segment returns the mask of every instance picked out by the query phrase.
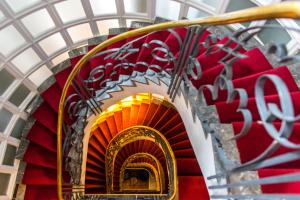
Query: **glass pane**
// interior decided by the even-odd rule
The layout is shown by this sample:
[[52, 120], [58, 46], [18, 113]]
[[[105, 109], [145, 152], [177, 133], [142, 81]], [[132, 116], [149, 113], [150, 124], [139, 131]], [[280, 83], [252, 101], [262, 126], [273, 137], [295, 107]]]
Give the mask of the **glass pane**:
[[16, 12], [18, 12], [30, 7], [40, 2], [40, 0], [5, 0], [13, 11]]
[[47, 55], [50, 55], [58, 51], [66, 46], [66, 44], [60, 33], [56, 33], [41, 41], [39, 44], [43, 50], [44, 50]]
[[30, 91], [27, 87], [22, 84], [14, 91], [14, 92], [10, 98], [9, 99], [10, 102], [17, 106], [17, 107], [21, 105], [21, 104], [26, 98], [30, 92]]
[[15, 125], [10, 135], [10, 136], [15, 138], [20, 139], [22, 135], [22, 131], [25, 126], [26, 122], [21, 118], [19, 118], [15, 124]]
[[243, 9], [249, 8], [257, 6], [257, 5], [252, 2], [248, 0], [242, 0], [244, 1], [238, 0], [231, 0], [228, 5], [227, 10], [226, 8], [226, 12], [230, 12]]
[[16, 147], [9, 144], [7, 144], [6, 149], [3, 160], [2, 164], [5, 165], [14, 166], [15, 158], [17, 150], [17, 148]]
[[83, 24], [72, 27], [68, 29], [67, 30], [72, 39], [73, 42], [75, 43], [89, 38], [93, 37], [93, 34], [90, 27], [88, 23], [84, 24]]
[[106, 14], [113, 14], [117, 12], [116, 7], [115, 0], [90, 0], [91, 5], [93, 12], [95, 16]]
[[3, 160], [2, 164], [5, 165], [14, 166], [14, 162], [17, 148], [16, 147], [9, 144], [7, 144], [6, 150]]
[[43, 66], [39, 68], [35, 71], [28, 77], [30, 81], [31, 81], [37, 86], [39, 86], [52, 75], [52, 73], [48, 68], [47, 66], [43, 65]]
[[119, 23], [118, 20], [114, 19], [110, 19], [112, 20], [105, 20], [97, 21], [97, 25], [100, 33], [100, 35], [108, 35], [109, 31], [109, 28], [117, 28], [119, 27]]
[[64, 1], [60, 3], [55, 4], [55, 7], [59, 15], [64, 23], [66, 23], [74, 21], [80, 19], [85, 18], [86, 16], [84, 11], [80, 0], [72, 0], [67, 1]]
[[[283, 28], [281, 29], [263, 29], [259, 34], [258, 32], [258, 36], [264, 44], [270, 43], [281, 44], [287, 44], [291, 39], [291, 38], [287, 31], [286, 32]], [[266, 25], [270, 25], [281, 26], [276, 20], [270, 20], [266, 22]]]
[[188, 14], [187, 13], [187, 18], [190, 19], [205, 17], [211, 15], [203, 11], [196, 9], [192, 7], [189, 7]]
[[172, 20], [178, 20], [179, 13], [180, 9], [180, 3], [174, 1], [168, 0], [159, 0], [161, 1], [157, 1], [156, 6], [156, 15], [160, 17], [165, 18]]
[[147, 11], [147, 1], [145, 0], [124, 0], [124, 5], [126, 14], [127, 13], [146, 13]]
[[6, 69], [2, 69], [0, 72], [0, 78], [1, 82], [0, 87], [0, 96], [4, 93], [9, 86], [13, 83], [14, 79], [14, 78]]
[[0, 173], [0, 195], [6, 195], [7, 190], [10, 178], [10, 174], [2, 173]]
[[69, 57], [69, 56], [68, 52], [65, 52], [61, 54], [53, 59], [52, 62], [55, 66], [56, 65], [68, 59]]
[[13, 114], [4, 108], [3, 107], [0, 111], [0, 132], [4, 132], [4, 131], [9, 123], [13, 115]]
[[32, 35], [35, 37], [40, 35], [55, 27], [55, 25], [52, 19], [46, 9], [42, 9], [27, 16], [21, 20], [22, 22]]
[[13, 59], [12, 62], [18, 69], [19, 70], [24, 74], [25, 74], [38, 64], [41, 60], [40, 58], [32, 48], [29, 48], [23, 52]]
[[203, 0], [203, 3], [205, 3], [213, 7], [216, 7], [221, 4], [221, 0]]
[[22, 35], [18, 32], [14, 26], [10, 25], [10, 26], [3, 28], [5, 29], [0, 30], [0, 47], [1, 45], [0, 52], [5, 56], [7, 56], [13, 52], [24, 44], [25, 44], [25, 40]]

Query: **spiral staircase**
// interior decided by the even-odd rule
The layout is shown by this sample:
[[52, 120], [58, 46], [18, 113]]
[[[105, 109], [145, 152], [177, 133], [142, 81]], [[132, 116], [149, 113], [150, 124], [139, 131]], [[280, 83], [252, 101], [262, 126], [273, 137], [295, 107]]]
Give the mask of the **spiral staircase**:
[[[153, 128], [162, 134], [170, 145], [174, 154], [177, 165], [178, 199], [246, 199], [247, 196], [233, 196], [245, 194], [233, 191], [244, 181], [246, 185], [241, 185], [252, 192], [258, 199], [272, 199], [274, 194], [277, 199], [284, 198], [284, 193], [289, 198], [299, 198], [300, 188], [298, 151], [282, 144], [262, 160], [275, 158], [294, 152], [295, 157], [272, 163], [260, 163], [261, 166], [255, 166], [248, 171], [251, 175], [234, 179], [228, 173], [225, 184], [222, 173], [236, 168], [227, 168], [224, 159], [232, 165], [251, 167], [251, 162], [263, 154], [272, 145], [278, 144], [268, 132], [262, 119], [257, 99], [257, 82], [263, 77], [269, 75], [283, 82], [290, 96], [295, 117], [300, 114], [300, 104], [298, 100], [300, 96], [298, 81], [291, 67], [286, 65], [274, 66], [263, 47], [255, 45], [251, 47], [234, 39], [229, 35], [216, 35], [213, 28], [198, 29], [193, 32], [188, 28], [180, 28], [159, 31], [140, 37], [128, 37], [109, 46], [103, 50], [108, 51], [123, 47], [132, 42], [131, 48], [141, 47], [139, 51], [126, 56], [126, 63], [146, 63], [150, 65], [140, 65], [115, 68], [120, 62], [112, 56], [108, 58], [103, 54], [97, 54], [85, 63], [75, 80], [80, 81], [93, 78], [94, 82], [85, 82], [87, 88], [94, 89], [84, 93], [86, 87], [73, 85], [69, 88], [67, 97], [81, 90], [82, 95], [97, 96], [95, 114], [99, 113], [90, 130], [86, 151], [84, 184], [81, 186], [86, 196], [106, 195], [107, 189], [106, 150], [113, 138], [123, 131], [131, 127], [142, 126]], [[61, 65], [56, 69], [55, 80], [44, 89], [32, 105], [31, 118], [23, 132], [23, 138], [19, 156], [26, 164], [22, 182], [26, 187], [24, 199], [57, 199], [57, 126], [60, 98], [67, 79], [73, 69], [84, 54], [72, 56], [68, 65]], [[149, 95], [145, 100], [122, 100], [112, 108], [106, 107], [100, 114], [98, 109], [121, 92], [142, 85], [146, 88], [152, 84], [158, 88], [169, 87], [174, 101], [179, 96], [185, 100], [185, 107], [201, 121], [206, 137], [211, 138], [214, 150], [220, 166], [216, 168], [216, 176], [220, 175], [216, 185], [208, 181], [216, 177], [206, 174], [195, 149], [187, 130], [195, 121], [185, 124], [184, 116], [172, 102], [172, 98], [164, 97], [156, 98], [154, 93], [131, 94], [128, 96]], [[162, 193], [168, 193], [170, 181], [166, 174], [169, 174], [163, 150], [157, 147], [155, 142], [141, 139], [125, 145], [118, 153], [114, 167], [113, 189], [116, 195], [120, 193], [120, 169], [127, 158], [136, 153], [147, 153], [156, 157], [161, 164], [166, 178], [166, 185]], [[170, 57], [179, 59], [184, 53], [184, 48], [190, 37], [190, 45], [195, 44], [199, 47], [196, 52], [190, 52], [201, 65], [201, 79], [194, 78], [199, 71], [196, 67], [187, 72], [186, 78], [190, 81], [190, 85], [178, 84], [179, 90], [172, 89], [172, 81], [176, 82], [176, 70], [180, 70]], [[283, 110], [282, 97], [272, 78], [263, 83], [263, 100], [278, 105]], [[231, 86], [244, 91], [247, 95], [237, 90], [230, 100], [228, 87], [223, 87], [214, 93], [211, 86], [215, 86], [217, 80], [227, 66], [231, 68], [230, 80]], [[72, 99], [67, 102], [71, 107], [64, 109], [64, 124], [71, 126], [76, 120], [70, 113], [78, 111], [80, 107], [74, 107], [76, 100]], [[195, 99], [184, 93], [192, 88], [203, 92], [205, 103], [195, 108], [192, 103]], [[288, 140], [299, 145], [300, 124], [295, 120]], [[285, 122], [280, 121], [280, 114], [276, 118], [268, 119], [278, 132]], [[103, 86], [107, 87], [109, 83], [102, 80], [119, 81], [120, 84], [103, 91]], [[62, 169], [63, 180], [66, 185], [71, 181], [67, 170]], [[122, 29], [112, 29], [108, 39], [122, 33]], [[282, 175], [295, 175], [296, 179], [280, 181]], [[161, 50], [154, 56], [151, 48], [160, 48], [162, 44], [168, 51]], [[245, 109], [251, 113], [251, 119], [248, 124], [245, 115], [241, 110]], [[230, 192], [224, 196], [214, 192], [225, 188]], [[97, 44], [95, 43], [80, 49], [92, 50]], [[136, 161], [136, 163], [152, 163], [145, 158]], [[68, 193], [76, 189], [66, 186], [63, 192]], [[229, 54], [229, 49], [234, 49], [234, 54]], [[241, 103], [246, 96], [246, 106]], [[102, 42], [100, 37], [92, 41]], [[254, 183], [258, 180], [268, 180], [264, 182]], [[248, 133], [241, 136], [246, 128]], [[64, 131], [63, 140], [68, 136]], [[227, 64], [235, 57], [234, 62]], [[203, 109], [199, 113], [196, 109]]]

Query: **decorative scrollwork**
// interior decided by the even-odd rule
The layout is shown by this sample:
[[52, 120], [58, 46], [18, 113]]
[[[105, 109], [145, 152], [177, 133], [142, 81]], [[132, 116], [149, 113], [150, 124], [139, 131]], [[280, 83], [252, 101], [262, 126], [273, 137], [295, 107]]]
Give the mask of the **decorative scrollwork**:
[[158, 148], [161, 148], [165, 156], [168, 172], [168, 177], [170, 185], [169, 186], [168, 195], [169, 199], [173, 199], [175, 197], [177, 190], [177, 173], [175, 157], [172, 150], [170, 145], [166, 139], [162, 134], [155, 130], [151, 128], [143, 126], [135, 126], [130, 128], [126, 129], [114, 137], [110, 142], [107, 148], [106, 153], [105, 161], [107, 192], [112, 194], [113, 190], [113, 184], [114, 164], [117, 153], [121, 150], [123, 146], [134, 141], [145, 139], [146, 140], [150, 140], [158, 144]]

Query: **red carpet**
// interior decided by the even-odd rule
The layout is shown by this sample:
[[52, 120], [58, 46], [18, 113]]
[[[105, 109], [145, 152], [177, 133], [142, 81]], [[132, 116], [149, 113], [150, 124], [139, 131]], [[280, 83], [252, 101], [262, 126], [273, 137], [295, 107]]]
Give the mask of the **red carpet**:
[[[90, 141], [87, 165], [87, 192], [105, 192], [105, 184], [100, 180], [106, 176], [103, 172], [105, 148], [113, 136], [125, 128], [137, 124], [144, 124], [158, 129], [167, 137], [173, 148], [177, 159], [179, 179], [179, 190], [180, 200], [209, 199], [201, 173], [180, 118], [173, 110], [158, 105], [141, 104], [116, 113], [104, 123], [99, 125], [99, 129], [95, 131]], [[58, 104], [61, 92], [65, 82], [71, 70], [82, 56], [71, 59], [71, 66], [55, 75], [57, 82], [42, 94], [44, 101], [32, 115], [36, 121], [29, 133], [27, 139], [31, 141], [23, 160], [27, 163], [23, 183], [27, 185], [25, 199], [56, 199], [56, 131]], [[284, 66], [273, 69], [259, 49], [255, 48], [248, 51], [243, 49], [239, 51], [249, 57], [238, 60], [233, 66], [233, 83], [235, 87], [243, 88], [248, 92], [249, 98], [248, 107], [253, 114], [253, 123], [250, 131], [247, 136], [237, 141], [237, 145], [243, 162], [249, 161], [259, 154], [270, 144], [271, 140], [263, 127], [256, 122], [259, 118], [254, 97], [254, 87], [256, 79], [263, 74], [276, 74], [285, 82], [292, 96], [296, 114], [300, 114], [300, 92], [289, 70]], [[226, 91], [221, 91], [218, 100], [212, 100], [210, 94], [205, 90], [205, 95], [208, 105], [215, 104], [222, 123], [229, 123], [233, 125], [234, 130], [237, 134], [243, 125], [241, 114], [236, 112], [239, 99], [229, 104], [225, 102], [226, 98]], [[220, 73], [223, 66], [216, 62], [226, 54], [222, 51], [209, 55], [204, 54], [205, 49], [201, 48], [197, 58], [201, 63], [203, 74], [201, 79], [192, 83], [197, 87], [206, 84], [211, 84]], [[167, 31], [154, 33], [145, 38], [138, 43], [148, 42], [155, 38], [163, 41], [170, 46], [170, 51], [177, 56], [180, 48], [175, 41], [177, 39]], [[138, 55], [130, 55], [127, 59], [133, 62], [142, 61], [159, 65], [166, 70], [173, 69], [173, 65], [160, 62], [151, 58], [149, 48], [143, 48]], [[269, 176], [275, 174], [282, 174], [299, 169], [299, 162], [292, 163], [257, 171], [260, 177]], [[264, 193], [274, 192], [279, 193], [300, 193], [298, 183], [287, 183], [261, 187]], [[108, 61], [104, 61], [103, 56], [98, 56], [91, 59], [81, 71], [79, 76], [86, 78], [92, 69]], [[266, 101], [278, 103], [278, 96], [272, 84], [266, 82]], [[100, 89], [113, 70], [112, 66], [107, 66], [103, 79], [93, 85], [96, 90]], [[120, 69], [119, 73], [110, 78], [115, 81], [121, 74], [132, 74], [132, 69], [128, 68], [128, 70]], [[294, 128], [294, 135], [292, 140], [299, 142], [299, 136], [300, 127], [297, 123]], [[185, 29], [175, 29], [182, 39], [186, 33]], [[119, 42], [108, 48], [116, 48], [133, 38], [129, 38], [125, 41]], [[201, 36], [199, 43], [203, 42], [210, 33], [206, 31]], [[274, 155], [290, 151], [281, 147]], [[65, 123], [71, 124], [72, 120], [65, 115]], [[224, 44], [229, 38], [224, 38], [217, 43]], [[140, 66], [137, 70], [142, 72], [146, 70], [145, 67]], [[68, 176], [65, 171], [64, 178], [68, 183]], [[127, 152], [133, 151], [134, 147], [128, 147]], [[130, 155], [124, 153], [122, 157]], [[153, 153], [150, 146], [148, 150]], [[254, 144], [257, 148], [251, 148]]]

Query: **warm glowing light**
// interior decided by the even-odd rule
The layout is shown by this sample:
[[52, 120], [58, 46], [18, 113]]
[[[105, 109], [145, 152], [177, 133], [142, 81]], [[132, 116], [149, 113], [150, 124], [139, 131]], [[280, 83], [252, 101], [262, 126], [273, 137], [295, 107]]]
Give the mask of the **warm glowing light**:
[[[154, 102], [161, 102], [165, 101], [167, 104], [166, 98], [162, 96], [157, 94], [145, 93], [138, 93], [138, 94], [127, 97], [121, 100], [115, 104], [109, 107], [98, 116], [93, 125], [92, 131], [95, 128], [97, 128], [98, 124], [105, 120], [106, 120], [106, 118], [112, 114], [117, 111], [122, 110], [123, 107], [130, 107], [134, 104], [139, 104], [145, 102], [149, 102], [147, 103]], [[169, 102], [168, 105], [171, 105]]]

